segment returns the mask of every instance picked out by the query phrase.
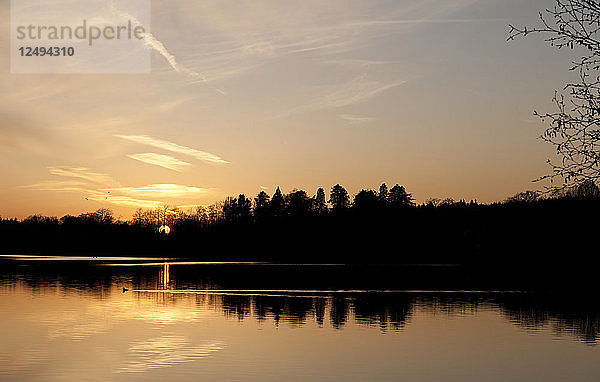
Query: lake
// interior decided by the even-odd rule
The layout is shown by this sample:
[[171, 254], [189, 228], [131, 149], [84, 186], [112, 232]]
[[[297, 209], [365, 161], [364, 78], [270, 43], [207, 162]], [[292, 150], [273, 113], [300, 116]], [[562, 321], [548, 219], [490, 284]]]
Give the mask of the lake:
[[600, 373], [600, 310], [594, 294], [583, 295], [536, 293], [524, 290], [459, 288], [425, 288], [413, 275], [457, 273], [454, 266], [420, 267], [400, 267], [392, 271], [362, 270], [340, 264], [318, 265], [279, 265], [260, 263], [200, 263], [178, 259], [5, 256], [0, 259], [0, 381], [8, 381], [342, 381], [598, 381]]

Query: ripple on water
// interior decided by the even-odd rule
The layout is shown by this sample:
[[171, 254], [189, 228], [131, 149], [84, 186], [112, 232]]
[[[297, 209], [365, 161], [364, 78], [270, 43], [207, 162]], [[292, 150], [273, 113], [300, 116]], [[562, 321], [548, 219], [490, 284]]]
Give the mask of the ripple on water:
[[145, 372], [152, 369], [162, 368], [206, 358], [225, 348], [225, 344], [223, 341], [213, 340], [205, 341], [198, 344], [192, 344], [189, 340], [182, 336], [178, 335], [165, 335], [148, 340], [137, 342], [132, 344], [129, 349], [129, 354], [130, 360], [122, 367], [116, 371], [120, 373], [136, 373]]

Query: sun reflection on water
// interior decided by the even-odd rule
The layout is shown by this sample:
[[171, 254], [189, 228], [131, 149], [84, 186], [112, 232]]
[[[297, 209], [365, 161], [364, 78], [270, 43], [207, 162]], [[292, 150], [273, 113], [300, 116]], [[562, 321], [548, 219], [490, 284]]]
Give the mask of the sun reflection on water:
[[205, 341], [199, 344], [191, 344], [189, 340], [182, 336], [178, 335], [164, 335], [159, 337], [134, 343], [129, 347], [129, 360], [126, 365], [118, 369], [117, 372], [122, 373], [136, 373], [145, 372], [152, 369], [168, 367], [205, 358], [225, 348], [224, 342], [215, 340], [209, 341]]

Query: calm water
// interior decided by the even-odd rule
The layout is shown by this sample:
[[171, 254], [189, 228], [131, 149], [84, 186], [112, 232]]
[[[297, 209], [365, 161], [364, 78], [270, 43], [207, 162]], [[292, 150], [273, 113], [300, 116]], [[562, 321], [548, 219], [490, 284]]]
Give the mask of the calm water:
[[[39, 259], [0, 260], [0, 381], [308, 381], [598, 381], [600, 370], [599, 326], [600, 316], [597, 301], [517, 292], [415, 291], [354, 289], [356, 282], [324, 288], [316, 279], [332, 273], [337, 279], [342, 266], [271, 266], [267, 264], [181, 264], [176, 260], [144, 259], [144, 265], [130, 259]], [[304, 275], [304, 284], [291, 283], [284, 288], [275, 288], [300, 274]]]

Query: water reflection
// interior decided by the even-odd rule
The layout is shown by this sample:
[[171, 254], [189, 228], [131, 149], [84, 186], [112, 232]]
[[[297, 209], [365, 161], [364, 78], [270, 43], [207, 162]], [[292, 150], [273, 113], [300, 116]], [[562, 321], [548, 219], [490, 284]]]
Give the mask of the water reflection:
[[550, 327], [557, 337], [566, 335], [573, 336], [585, 343], [593, 345], [597, 344], [600, 338], [600, 310], [594, 296], [588, 296], [592, 301], [585, 298], [572, 296], [569, 298], [558, 300], [552, 296], [522, 296], [518, 299], [503, 299], [500, 303], [501, 312], [510, 322], [530, 332]]
[[130, 359], [126, 365], [118, 369], [117, 372], [122, 373], [136, 373], [145, 372], [152, 369], [163, 368], [200, 359], [206, 358], [214, 353], [224, 349], [225, 345], [222, 341], [207, 341], [193, 346], [186, 337], [175, 335], [164, 335], [159, 337], [134, 343], [129, 347]]
[[182, 283], [187, 289], [178, 289], [169, 263], [163, 263], [159, 270], [155, 282], [142, 278], [139, 286], [156, 285], [157, 290], [140, 289], [132, 291], [141, 299], [176, 302], [184, 297], [180, 295], [193, 294], [196, 303], [220, 311], [228, 318], [243, 320], [252, 318], [261, 321], [272, 320], [276, 326], [283, 322], [300, 328], [311, 316], [321, 328], [327, 318], [334, 329], [342, 329], [350, 319], [360, 325], [379, 328], [382, 333], [402, 330], [410, 321], [416, 308], [432, 316], [458, 317], [476, 316], [480, 310], [497, 311], [510, 322], [530, 333], [549, 327], [556, 336], [571, 336], [584, 343], [594, 345], [600, 340], [600, 306], [595, 300], [585, 297], [559, 296], [529, 293], [507, 292], [490, 292], [414, 291], [410, 292], [343, 290], [231, 289], [223, 289], [218, 285], [200, 282], [196, 284]]
[[[600, 308], [596, 301], [583, 298], [575, 299], [571, 296], [548, 296], [526, 293], [385, 293], [380, 292], [362, 293], [352, 292], [336, 293], [314, 290], [302, 294], [288, 290], [226, 290], [217, 285], [198, 280], [192, 285], [189, 281], [178, 284], [173, 266], [167, 262], [157, 266], [144, 268], [144, 272], [126, 273], [100, 272], [88, 269], [75, 273], [50, 275], [46, 272], [4, 276], [2, 282], [2, 294], [19, 293], [42, 297], [52, 294], [72, 299], [88, 296], [98, 300], [85, 309], [77, 311], [65, 306], [50, 312], [43, 317], [28, 316], [28, 319], [46, 325], [51, 338], [67, 337], [76, 340], [110, 330], [110, 323], [120, 320], [143, 320], [160, 324], [179, 322], [194, 322], [201, 319], [210, 311], [219, 312], [227, 318], [240, 321], [253, 319], [259, 322], [271, 321], [277, 326], [283, 323], [293, 327], [303, 327], [310, 319], [322, 328], [327, 322], [333, 329], [342, 330], [349, 322], [368, 327], [377, 328], [383, 333], [400, 331], [410, 323], [416, 309], [430, 316], [456, 317], [475, 316], [482, 310], [499, 312], [506, 320], [532, 334], [539, 330], [549, 328], [558, 337], [569, 336], [587, 344], [595, 345], [600, 338]], [[116, 300], [123, 284], [129, 286], [133, 290]], [[110, 314], [112, 320], [98, 319]]]
[[[223, 268], [222, 264], [212, 268], [176, 265], [171, 262], [135, 267], [80, 266], [66, 267], [63, 262], [54, 266], [3, 266], [0, 275], [0, 303], [3, 309], [0, 319], [0, 377], [12, 376], [21, 381], [26, 375], [40, 376], [50, 368], [60, 380], [145, 380], [156, 372], [163, 379], [188, 380], [192, 377], [205, 380], [280, 380], [291, 371], [285, 367], [297, 359], [299, 368], [308, 356], [315, 374], [306, 374], [306, 379], [319, 379], [319, 372], [332, 372], [323, 362], [342, 353], [348, 374], [339, 375], [339, 380], [352, 380], [352, 365], [359, 364], [381, 380], [425, 380], [397, 374], [399, 360], [391, 355], [403, 353], [407, 368], [419, 360], [418, 354], [426, 358], [443, 348], [445, 358], [455, 353], [467, 360], [463, 367], [469, 369], [468, 360], [476, 356], [468, 346], [474, 341], [499, 357], [503, 354], [511, 365], [515, 362], [511, 356], [534, 345], [528, 339], [537, 338], [539, 357], [568, 357], [570, 364], [586, 363], [600, 338], [600, 303], [584, 294], [485, 293], [372, 290], [359, 290], [356, 281], [315, 285], [313, 274], [305, 270], [297, 271], [305, 276], [301, 283], [291, 280], [289, 268]], [[554, 347], [555, 339], [566, 340], [572, 347]], [[459, 380], [495, 380], [473, 376]], [[365, 358], [381, 367], [365, 366]], [[316, 269], [321, 276], [330, 270]], [[272, 368], [278, 367], [281, 374], [274, 374]], [[595, 367], [585, 364], [589, 371]]]
[[158, 279], [159, 279], [160, 284], [158, 287], [162, 290], [167, 290], [174, 289], [174, 281], [173, 283], [171, 282], [170, 273], [170, 264], [168, 263], [164, 263], [161, 267]]

